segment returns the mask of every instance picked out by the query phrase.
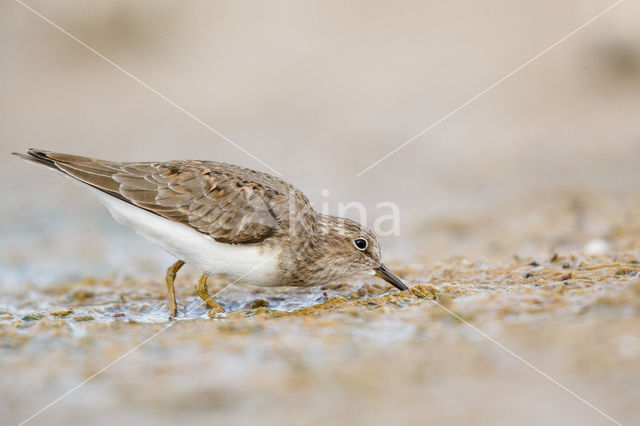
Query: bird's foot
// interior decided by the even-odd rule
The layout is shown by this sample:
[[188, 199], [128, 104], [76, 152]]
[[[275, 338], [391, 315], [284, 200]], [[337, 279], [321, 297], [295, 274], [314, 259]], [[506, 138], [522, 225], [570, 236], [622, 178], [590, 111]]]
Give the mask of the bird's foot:
[[209, 315], [211, 318], [217, 314], [226, 312], [213, 297], [209, 294], [206, 283], [208, 276], [204, 273], [199, 279], [196, 285], [196, 289], [197, 293], [201, 298], [210, 308]]

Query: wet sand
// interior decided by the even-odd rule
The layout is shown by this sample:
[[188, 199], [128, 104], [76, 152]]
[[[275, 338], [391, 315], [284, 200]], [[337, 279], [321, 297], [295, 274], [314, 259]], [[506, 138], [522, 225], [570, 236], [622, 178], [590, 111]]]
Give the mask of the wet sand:
[[[235, 284], [216, 297], [228, 312], [211, 318], [194, 292], [195, 270], [179, 276], [177, 283], [180, 318], [169, 323], [161, 272], [150, 278], [89, 278], [43, 286], [14, 286], [5, 292], [0, 308], [1, 400], [7, 423], [21, 422], [106, 366], [111, 366], [32, 420], [31, 424], [140, 422], [161, 424], [206, 422], [285, 424], [348, 423], [365, 424], [402, 423], [493, 424], [612, 424], [607, 415], [627, 425], [639, 420], [637, 402], [640, 398], [640, 230], [638, 219], [621, 212], [621, 222], [606, 214], [612, 200], [588, 203], [583, 220], [576, 225], [575, 203], [558, 202], [551, 217], [538, 210], [528, 214], [554, 220], [540, 240], [522, 239], [520, 233], [537, 232], [533, 227], [510, 230], [509, 221], [472, 220], [447, 227], [440, 221], [423, 226], [433, 238], [423, 249], [426, 255], [409, 263], [390, 259], [389, 264], [412, 288], [404, 294], [375, 279], [351, 280], [309, 289], [264, 289]], [[582, 230], [595, 226], [601, 214], [609, 218], [612, 231], [607, 238], [582, 241]], [[440, 259], [433, 253], [461, 247], [461, 228], [479, 254], [465, 257], [453, 255]], [[523, 255], [511, 250], [518, 240], [529, 248], [536, 242], [537, 256]], [[216, 277], [209, 280], [212, 294], [225, 288], [230, 281]], [[544, 243], [561, 250], [541, 255]], [[566, 391], [570, 389], [605, 415]], [[517, 220], [527, 223], [524, 209]], [[504, 244], [496, 249], [495, 239]]]

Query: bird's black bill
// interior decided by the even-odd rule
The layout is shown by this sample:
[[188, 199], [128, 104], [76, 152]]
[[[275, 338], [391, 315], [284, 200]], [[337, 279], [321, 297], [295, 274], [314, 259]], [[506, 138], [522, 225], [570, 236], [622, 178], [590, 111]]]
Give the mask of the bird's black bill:
[[383, 264], [380, 264], [379, 268], [375, 268], [376, 275], [391, 284], [398, 289], [403, 291], [408, 289], [408, 287], [394, 274]]

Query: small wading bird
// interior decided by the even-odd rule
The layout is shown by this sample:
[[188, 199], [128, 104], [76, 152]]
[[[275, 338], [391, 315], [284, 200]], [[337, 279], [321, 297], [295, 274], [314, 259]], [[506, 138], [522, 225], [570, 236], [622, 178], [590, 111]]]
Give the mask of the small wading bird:
[[374, 234], [368, 229], [351, 220], [322, 214], [314, 211], [305, 195], [292, 185], [272, 175], [237, 166], [209, 161], [129, 162], [113, 162], [35, 149], [30, 149], [27, 154], [13, 153], [26, 160], [50, 168], [89, 188], [107, 208], [117, 222], [129, 226], [178, 259], [166, 272], [170, 318], [177, 316], [174, 281], [178, 271], [186, 262], [204, 272], [196, 284], [197, 293], [214, 312], [225, 312], [208, 292], [206, 283], [209, 275], [222, 275], [234, 280], [260, 286], [313, 286], [356, 275], [377, 275], [400, 290], [407, 290], [407, 286], [382, 263], [379, 244]]

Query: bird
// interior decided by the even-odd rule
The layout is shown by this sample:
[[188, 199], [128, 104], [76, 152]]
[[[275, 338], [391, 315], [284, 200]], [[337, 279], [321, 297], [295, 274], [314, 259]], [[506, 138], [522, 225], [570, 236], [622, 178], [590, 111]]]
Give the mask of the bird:
[[405, 283], [383, 264], [379, 241], [370, 229], [352, 220], [316, 212], [303, 192], [279, 177], [251, 169], [216, 161], [184, 160], [161, 162], [117, 162], [30, 148], [26, 154], [13, 152], [13, 155], [53, 170], [89, 189], [102, 203], [117, 222], [130, 227], [177, 259], [166, 271], [165, 281], [167, 286], [169, 318], [174, 320], [178, 314], [174, 285], [176, 275], [186, 262], [202, 272], [196, 284], [196, 292], [213, 313], [224, 313], [223, 309], [207, 291], [207, 278], [212, 275], [225, 276], [232, 280], [259, 286], [288, 286], [303, 287], [319, 285], [358, 275], [376, 275], [401, 291], [409, 290]]

